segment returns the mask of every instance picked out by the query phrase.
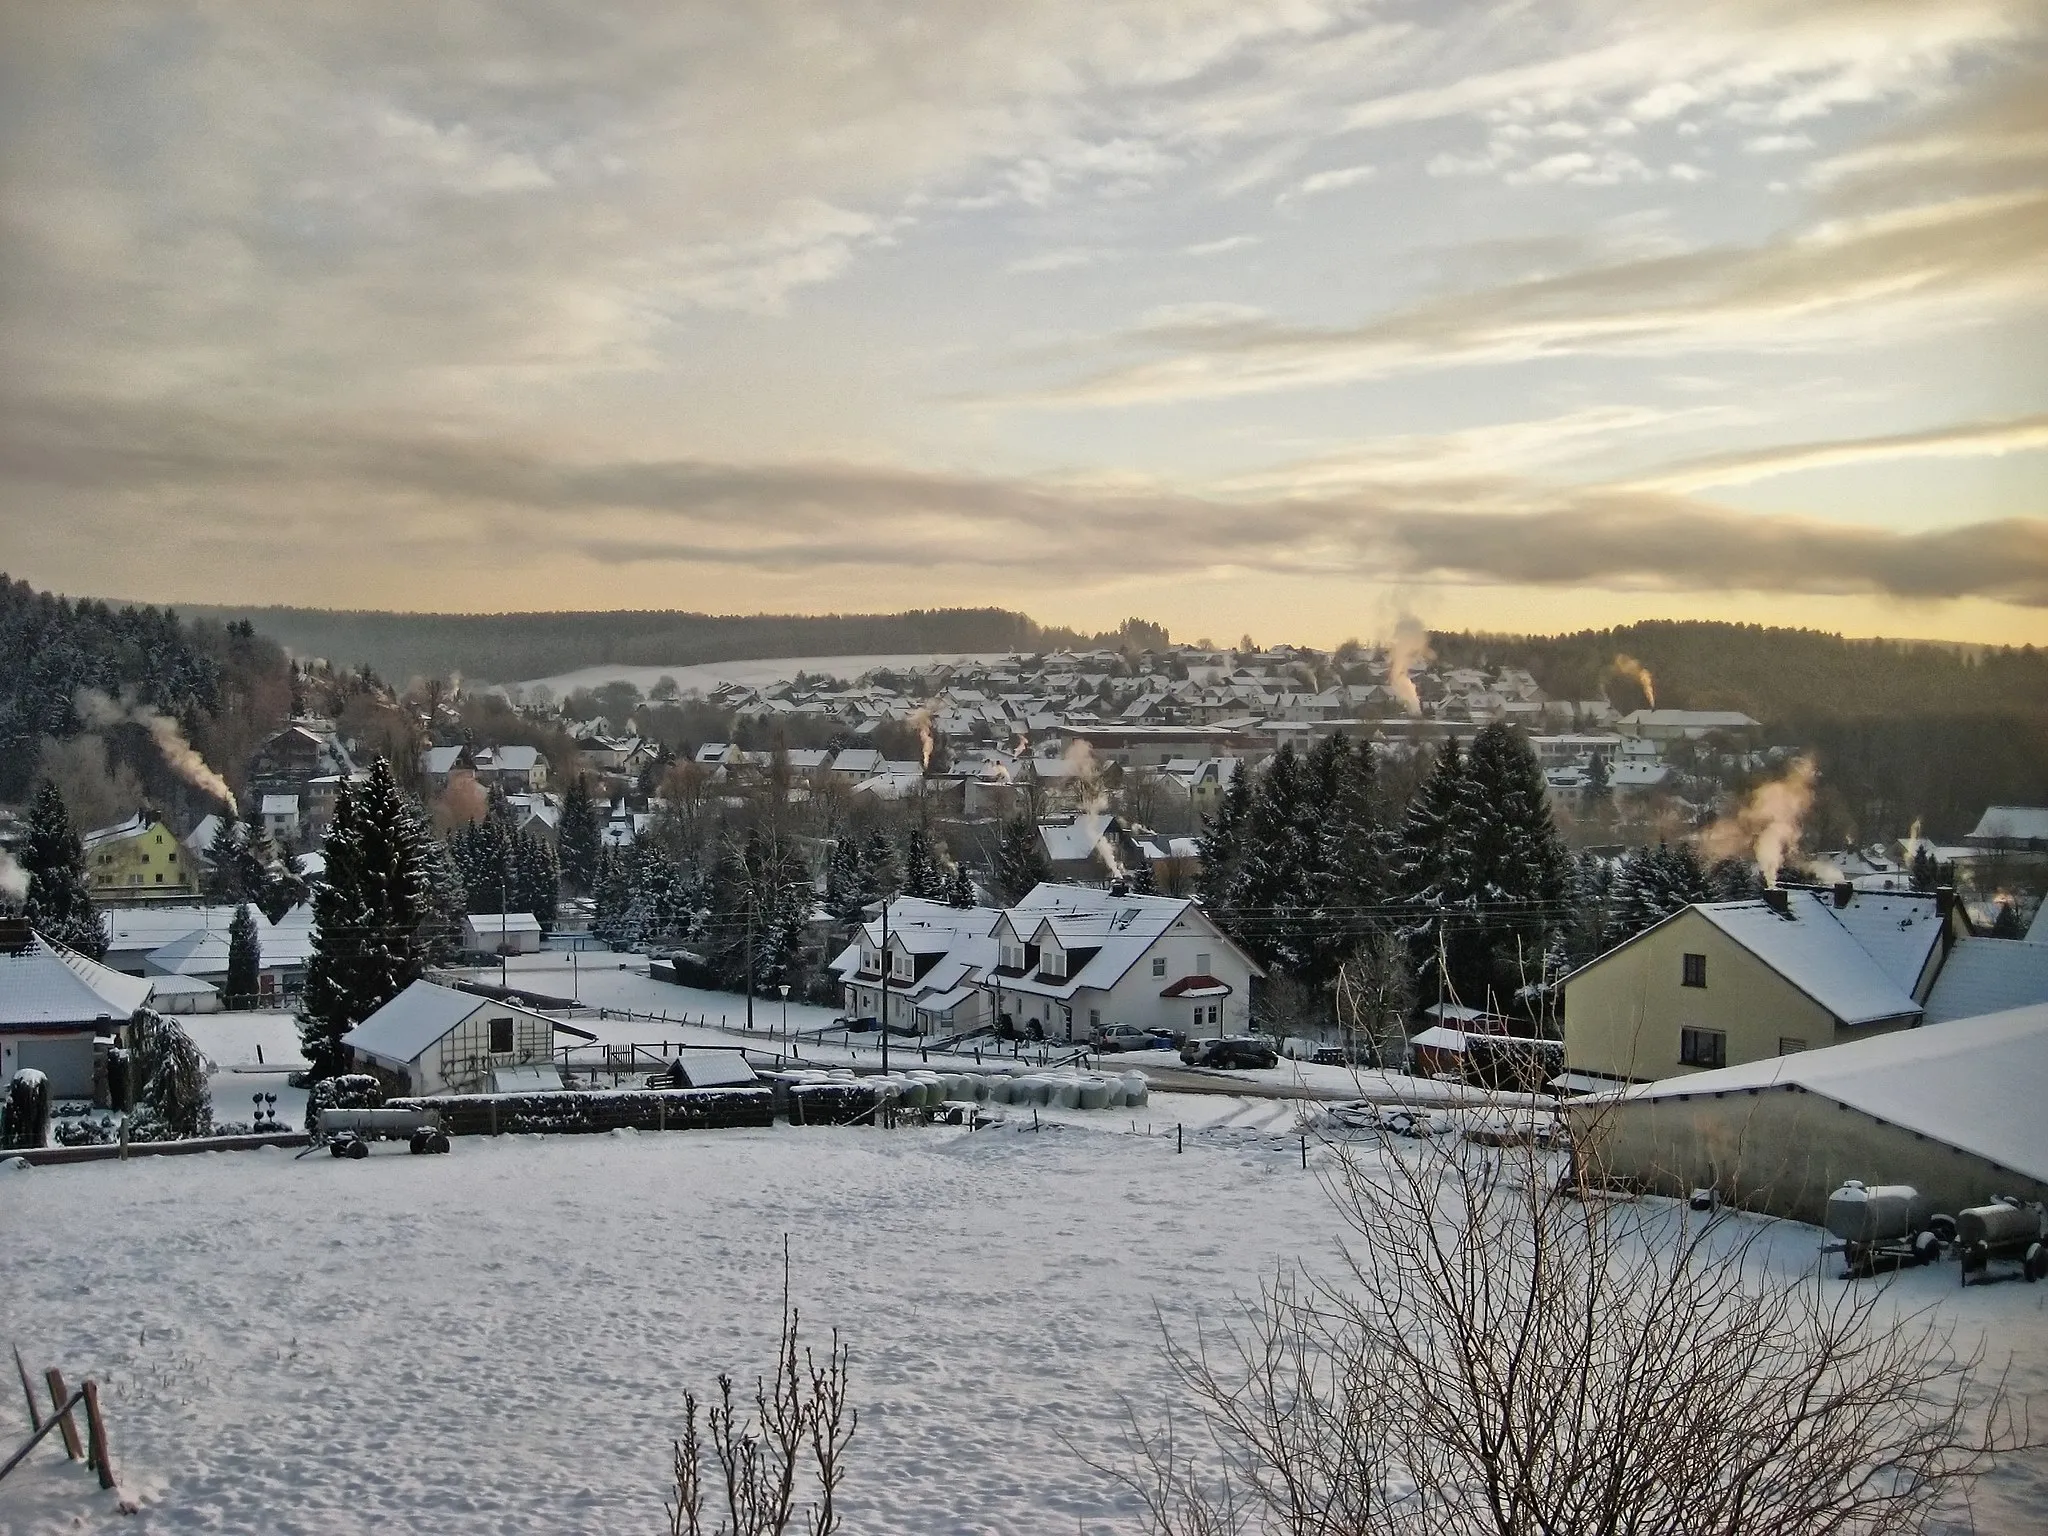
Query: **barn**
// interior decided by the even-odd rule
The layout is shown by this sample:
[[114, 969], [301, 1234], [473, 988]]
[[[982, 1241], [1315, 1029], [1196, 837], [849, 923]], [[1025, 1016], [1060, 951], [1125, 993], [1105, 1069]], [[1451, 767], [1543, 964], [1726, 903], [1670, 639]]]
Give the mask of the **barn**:
[[1916, 1186], [1937, 1210], [1954, 1212], [2002, 1194], [2048, 1201], [2048, 1004], [2037, 1005], [1679, 1077], [1573, 1101], [1567, 1106], [1580, 1156], [1595, 1160], [1602, 1175], [1669, 1196], [1712, 1187], [1729, 1204], [1809, 1223], [1821, 1223], [1828, 1194], [1846, 1180]]
[[504, 1001], [422, 980], [413, 983], [341, 1039], [352, 1069], [378, 1075], [394, 1093], [413, 1095], [507, 1091], [559, 1091], [563, 1085], [553, 1057], [554, 1020]]

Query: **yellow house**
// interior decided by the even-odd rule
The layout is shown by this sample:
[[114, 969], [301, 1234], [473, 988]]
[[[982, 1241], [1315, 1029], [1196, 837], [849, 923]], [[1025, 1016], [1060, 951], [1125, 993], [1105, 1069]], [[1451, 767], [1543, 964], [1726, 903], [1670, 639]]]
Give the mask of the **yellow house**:
[[91, 891], [97, 901], [112, 902], [195, 899], [200, 894], [199, 869], [196, 859], [162, 823], [140, 812], [120, 824], [88, 833], [82, 839]]
[[1771, 890], [1760, 900], [1691, 905], [1582, 967], [1565, 980], [1566, 1071], [1586, 1078], [1628, 1082], [1660, 1080], [1820, 1048], [1915, 1025], [1958, 930], [1952, 900], [1943, 895], [1859, 892], [1840, 888]]

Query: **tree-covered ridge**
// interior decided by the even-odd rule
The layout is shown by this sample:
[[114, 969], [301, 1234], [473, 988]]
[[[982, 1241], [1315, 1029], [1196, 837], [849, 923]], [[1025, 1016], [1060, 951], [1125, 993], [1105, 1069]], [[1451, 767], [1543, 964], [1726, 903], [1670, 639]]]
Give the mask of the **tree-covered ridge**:
[[79, 708], [81, 691], [93, 691], [171, 716], [187, 726], [219, 710], [223, 678], [221, 662], [198, 642], [173, 610], [150, 607], [115, 607], [92, 598], [73, 600], [40, 591], [0, 573], [0, 797], [17, 798], [27, 790], [44, 737], [69, 738], [87, 727]]
[[1439, 660], [1525, 666], [1550, 696], [1565, 699], [1613, 698], [1625, 707], [1635, 707], [1634, 687], [1616, 672], [1618, 655], [1641, 661], [1654, 678], [1657, 705], [1668, 708], [1743, 710], [1772, 728], [1816, 719], [2048, 710], [2048, 653], [2034, 647], [2004, 648], [1851, 638], [1809, 629], [1699, 621], [1647, 621], [1616, 628], [1550, 636], [1511, 636], [1454, 632], [1431, 634]]
[[[220, 620], [250, 622], [301, 657], [321, 657], [340, 665], [362, 664], [391, 679], [456, 675], [505, 682], [552, 676], [598, 664], [662, 666], [789, 656], [1028, 651], [1114, 641], [1117, 635], [1093, 636], [1039, 624], [1026, 615], [996, 608], [923, 610], [892, 614], [720, 615], [674, 611], [620, 611], [476, 614], [416, 614], [281, 607], [220, 607], [188, 610]], [[1165, 643], [1164, 630], [1151, 643]]]

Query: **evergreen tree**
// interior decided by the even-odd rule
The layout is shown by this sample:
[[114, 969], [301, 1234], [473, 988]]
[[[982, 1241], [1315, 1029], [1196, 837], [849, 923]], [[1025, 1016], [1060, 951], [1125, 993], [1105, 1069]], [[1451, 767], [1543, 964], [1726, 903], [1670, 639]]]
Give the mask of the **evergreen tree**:
[[861, 866], [862, 887], [869, 901], [885, 899], [898, 893], [900, 886], [900, 874], [894, 846], [886, 831], [878, 827], [871, 832], [862, 849]]
[[[966, 909], [976, 905], [974, 886], [965, 866], [961, 864], [954, 864], [946, 898], [951, 907]], [[1146, 870], [1149, 874], [1149, 865], [1145, 865]]]
[[1132, 861], [1125, 875], [1126, 887], [1133, 895], [1156, 895], [1156, 882], [1150, 858], [1140, 851], [1139, 855]]
[[145, 1007], [129, 1020], [130, 1070], [136, 1085], [136, 1113], [129, 1123], [131, 1137], [144, 1142], [206, 1137], [212, 1130], [212, 1103], [205, 1059], [179, 1024]]
[[599, 940], [608, 944], [630, 943], [628, 929], [629, 915], [635, 893], [630, 855], [616, 848], [602, 847], [593, 874], [594, 907], [592, 932]]
[[1051, 875], [1050, 865], [1035, 818], [1027, 807], [1003, 824], [996, 853], [994, 875], [997, 898], [1006, 905], [1014, 906]]
[[558, 832], [561, 878], [573, 894], [589, 895], [595, 892], [602, 837], [602, 824], [587, 775], [578, 774], [564, 797]]
[[325, 848], [328, 868], [314, 901], [315, 931], [300, 1019], [302, 1043], [315, 1080], [333, 1075], [340, 1067], [339, 1039], [423, 974], [427, 958], [420, 936], [430, 900], [413, 817], [396, 785], [388, 761], [379, 758], [367, 779], [341, 786]]
[[229, 949], [225, 989], [229, 1008], [247, 1008], [253, 1006], [260, 989], [261, 952], [259, 931], [251, 908], [245, 903], [238, 907], [229, 927]]
[[1690, 842], [1633, 850], [1623, 858], [1613, 880], [1609, 931], [1610, 943], [1621, 943], [1689, 905], [1717, 899], [1708, 875]]
[[1911, 861], [1910, 874], [1912, 888], [1918, 892], [1931, 893], [1942, 883], [1940, 870], [1935, 858], [1928, 847], [1923, 844], [1916, 849]]
[[32, 928], [46, 938], [96, 960], [105, 955], [106, 938], [89, 886], [82, 840], [74, 830], [61, 795], [53, 781], [45, 779], [38, 783], [18, 860], [29, 881], [24, 912]]
[[1212, 914], [1222, 911], [1229, 899], [1243, 849], [1244, 830], [1250, 816], [1252, 797], [1251, 773], [1241, 762], [1224, 791], [1216, 812], [1205, 819], [1205, 828], [1200, 843], [1199, 895]]
[[1729, 856], [1716, 860], [1707, 870], [1707, 881], [1712, 900], [1721, 901], [1751, 900], [1760, 897], [1764, 887], [1760, 871], [1754, 863], [1745, 858]]
[[1306, 766], [1291, 742], [1282, 744], [1260, 778], [1241, 832], [1234, 876], [1225, 890], [1223, 904], [1211, 915], [1230, 936], [1264, 964], [1298, 972], [1310, 964], [1308, 923], [1313, 922], [1310, 885], [1317, 839], [1314, 834], [1314, 792]]
[[827, 855], [825, 905], [836, 923], [848, 929], [860, 920], [864, 896], [859, 845], [848, 830], [835, 838]]
[[560, 878], [553, 851], [544, 838], [532, 833], [517, 833], [514, 838], [513, 852], [516, 899], [514, 910], [532, 913], [544, 933], [552, 932], [557, 923], [560, 886]]
[[1486, 975], [1476, 972], [1463, 984], [1491, 989], [1503, 1001], [1531, 983], [1541, 970], [1551, 928], [1562, 921], [1569, 894], [1569, 859], [1551, 811], [1541, 768], [1525, 737], [1514, 727], [1498, 723], [1484, 727], [1475, 740], [1467, 765], [1469, 825], [1472, 829], [1473, 881], [1477, 899], [1485, 912], [1484, 929], [1489, 958]]
[[1402, 899], [1419, 907], [1436, 908], [1466, 900], [1471, 891], [1470, 868], [1459, 859], [1467, 801], [1465, 764], [1455, 738], [1444, 741], [1431, 769], [1406, 810], [1401, 833], [1400, 878]]
[[902, 894], [916, 898], [936, 901], [945, 899], [947, 881], [927, 829], [913, 824], [906, 832], [904, 847]]

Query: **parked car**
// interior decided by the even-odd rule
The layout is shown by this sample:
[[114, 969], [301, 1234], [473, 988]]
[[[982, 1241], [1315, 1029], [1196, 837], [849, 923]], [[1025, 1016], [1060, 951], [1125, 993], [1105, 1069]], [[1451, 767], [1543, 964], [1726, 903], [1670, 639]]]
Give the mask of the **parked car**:
[[1267, 1041], [1252, 1036], [1235, 1036], [1201, 1040], [1190, 1040], [1181, 1048], [1181, 1059], [1184, 1065], [1222, 1069], [1263, 1069], [1278, 1066], [1279, 1054]]
[[1099, 1053], [1118, 1053], [1132, 1051], [1148, 1051], [1163, 1048], [1158, 1038], [1152, 1032], [1127, 1024], [1110, 1024], [1097, 1029], [1091, 1039], [1092, 1048]]

